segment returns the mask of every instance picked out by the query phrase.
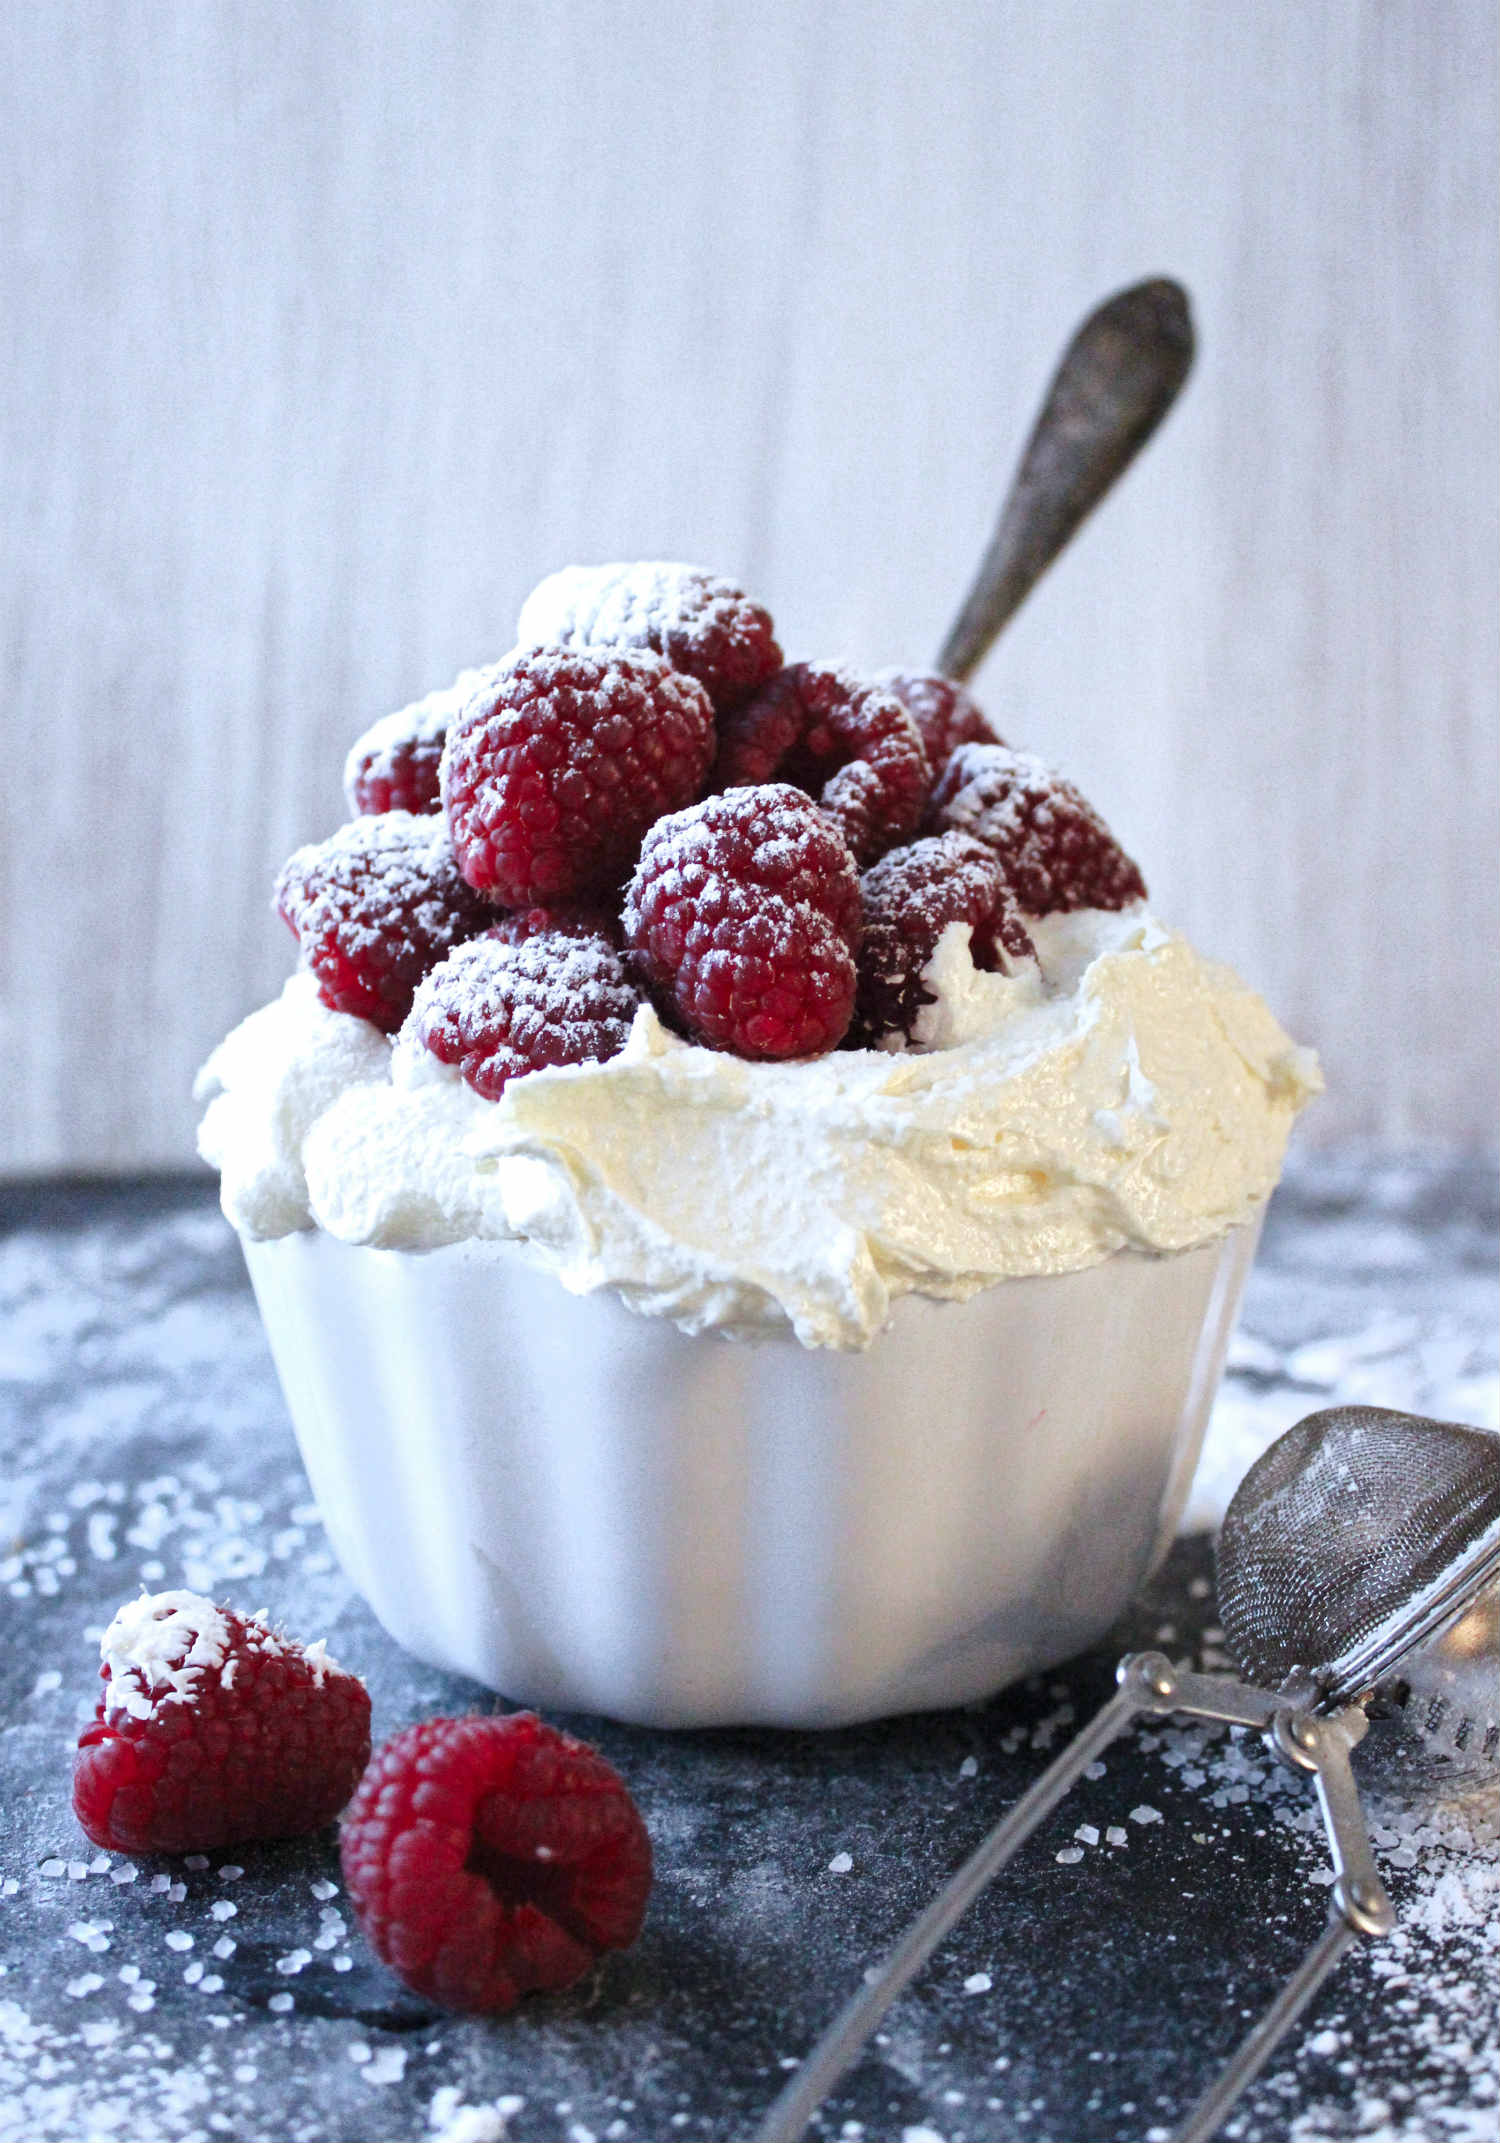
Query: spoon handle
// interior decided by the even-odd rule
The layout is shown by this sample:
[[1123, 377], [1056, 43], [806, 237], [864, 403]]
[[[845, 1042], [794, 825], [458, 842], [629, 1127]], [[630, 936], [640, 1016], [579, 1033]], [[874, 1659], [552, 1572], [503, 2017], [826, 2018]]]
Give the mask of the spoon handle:
[[992, 1830], [910, 1927], [881, 1966], [863, 1981], [772, 2105], [751, 2143], [799, 2143], [819, 2105], [855, 2060], [885, 2014], [971, 1904], [1072, 1787], [1087, 1766], [1126, 1729], [1142, 1707], [1134, 1684], [1123, 1685]]
[[1356, 1931], [1339, 1913], [1334, 1915], [1320, 1938], [1268, 2008], [1249, 2030], [1235, 2055], [1173, 2133], [1171, 2143], [1210, 2143], [1243, 2093], [1262, 2070], [1294, 2022], [1308, 2006], [1347, 1951], [1359, 1939]]
[[1193, 361], [1194, 337], [1187, 293], [1174, 281], [1158, 277], [1123, 290], [1106, 301], [1082, 323], [1058, 366], [972, 586], [937, 658], [937, 669], [960, 682], [969, 678], [1035, 583], [1151, 435], [1175, 399]]

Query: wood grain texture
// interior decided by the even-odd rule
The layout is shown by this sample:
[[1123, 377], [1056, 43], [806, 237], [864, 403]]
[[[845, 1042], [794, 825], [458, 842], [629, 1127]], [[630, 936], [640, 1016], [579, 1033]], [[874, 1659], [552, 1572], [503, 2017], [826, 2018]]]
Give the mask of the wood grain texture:
[[1062, 761], [1144, 861], [1159, 909], [1256, 980], [1297, 1035], [1322, 1047], [1332, 1088], [1308, 1135], [1489, 1137], [1496, 1089], [1496, 415], [1496, 14], [1485, 0], [1101, 0], [660, 6], [459, 4], [97, 5], [0, 12], [0, 636], [6, 811], [0, 1003], [0, 1168], [127, 1166], [190, 1152], [192, 1070], [229, 1022], [275, 988], [290, 959], [266, 891], [285, 851], [336, 822], [344, 745], [372, 716], [504, 647], [530, 582], [568, 559], [681, 555], [741, 576], [772, 605], [793, 651], [878, 663], [928, 658], [952, 613], [1063, 340], [1105, 291], [1157, 271], [1192, 289], [1203, 350], [1181, 407], [1004, 636], [979, 683], [1003, 730]]

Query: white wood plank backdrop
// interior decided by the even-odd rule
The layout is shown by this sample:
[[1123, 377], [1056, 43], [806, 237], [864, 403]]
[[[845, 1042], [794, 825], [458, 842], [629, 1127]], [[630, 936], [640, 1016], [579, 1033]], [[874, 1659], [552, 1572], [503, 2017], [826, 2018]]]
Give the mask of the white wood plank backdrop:
[[1095, 298], [1144, 272], [1174, 271], [1195, 293], [1203, 356], [1184, 407], [1015, 624], [984, 679], [1001, 725], [1072, 770], [1145, 863], [1160, 909], [1259, 982], [1295, 1032], [1323, 1048], [1332, 1089], [1309, 1134], [1488, 1137], [1496, 1092], [1496, 14], [1490, 0], [784, 0], [651, 4], [47, 4], [7, 0], [0, 23], [0, 674], [5, 830], [0, 1168], [126, 1166], [188, 1155], [192, 1069], [226, 1024], [278, 985], [291, 943], [267, 912], [267, 884], [286, 850], [336, 822], [343, 747], [373, 715], [503, 648], [529, 582], [561, 561], [635, 554], [694, 557], [742, 577], [773, 605], [792, 651], [922, 660], [948, 621], [1059, 343]]

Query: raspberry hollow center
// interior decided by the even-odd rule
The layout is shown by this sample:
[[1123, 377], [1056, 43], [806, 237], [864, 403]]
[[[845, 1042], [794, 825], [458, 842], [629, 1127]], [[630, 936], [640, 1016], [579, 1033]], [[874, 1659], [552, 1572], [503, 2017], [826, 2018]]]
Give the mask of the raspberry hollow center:
[[514, 1811], [503, 1807], [494, 1810], [488, 1798], [477, 1811], [475, 1829], [464, 1864], [465, 1871], [479, 1876], [508, 1911], [530, 1904], [584, 1947], [594, 1947], [598, 1937], [577, 1905], [577, 1869], [559, 1862], [544, 1842], [523, 1851], [485, 1835], [486, 1831], [500, 1827]]

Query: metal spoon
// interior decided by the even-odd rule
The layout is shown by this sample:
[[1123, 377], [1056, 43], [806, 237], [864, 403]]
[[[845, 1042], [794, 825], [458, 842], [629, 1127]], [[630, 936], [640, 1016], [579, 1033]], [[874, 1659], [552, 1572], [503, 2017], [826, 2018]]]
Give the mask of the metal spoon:
[[969, 678], [1030, 590], [1161, 422], [1187, 376], [1194, 356], [1194, 336], [1187, 295], [1179, 283], [1156, 277], [1124, 290], [1104, 302], [1081, 324], [1058, 366], [973, 583], [937, 657], [937, 669], [960, 682]]
[[[1500, 1436], [1383, 1409], [1335, 1408], [1304, 1418], [1256, 1461], [1231, 1502], [1218, 1549], [1219, 1607], [1228, 1642], [1247, 1679], [1188, 1673], [1156, 1653], [1121, 1660], [1116, 1694], [999, 1823], [849, 2001], [775, 2101], [754, 2143], [794, 2143], [892, 2004], [974, 1900], [1053, 1809], [1092, 1761], [1140, 1715], [1171, 1716], [1258, 1728], [1278, 1756], [1315, 1779], [1335, 1873], [1329, 1926], [1179, 2129], [1172, 2143], [1205, 2143], [1354, 1941], [1390, 1932], [1395, 1916], [1376, 1869], [1349, 1756], [1371, 1724], [1365, 1707], [1419, 1688], [1442, 1697], [1441, 1746], [1464, 1766], [1500, 1772], [1500, 1616], [1493, 1611], [1500, 1570]], [[1430, 1713], [1409, 1720], [1431, 1748]]]

